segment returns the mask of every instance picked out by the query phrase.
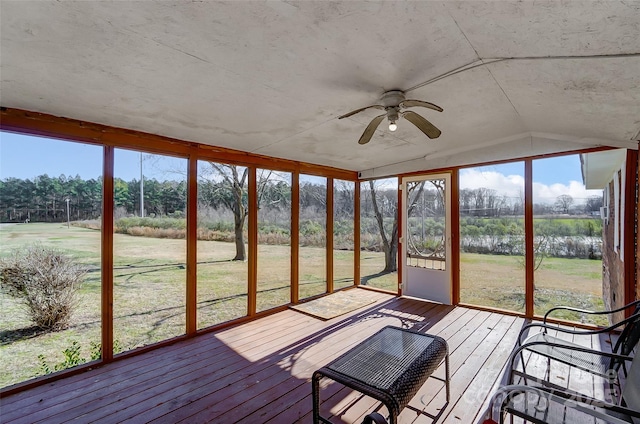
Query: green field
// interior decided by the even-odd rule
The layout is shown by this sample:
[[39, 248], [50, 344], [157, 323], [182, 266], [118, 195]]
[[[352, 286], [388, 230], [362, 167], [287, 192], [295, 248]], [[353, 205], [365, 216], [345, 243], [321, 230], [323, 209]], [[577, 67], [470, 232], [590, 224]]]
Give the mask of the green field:
[[[554, 306], [562, 305], [594, 310], [602, 310], [604, 306], [602, 298], [602, 264], [601, 260], [553, 258], [545, 258], [539, 268], [534, 274], [534, 314], [541, 315]], [[522, 257], [517, 256], [462, 253], [460, 268], [461, 302], [524, 312], [525, 274]], [[588, 321], [587, 317], [572, 313], [553, 316], [574, 321], [606, 324], [606, 320]]]
[[[76, 312], [68, 329], [52, 333], [42, 333], [30, 323], [21, 304], [1, 292], [2, 317], [0, 323], [0, 388], [42, 374], [38, 355], [42, 353], [51, 367], [64, 361], [63, 351], [77, 341], [81, 347], [81, 357], [90, 358], [91, 343], [100, 343], [101, 313], [100, 231], [58, 224], [31, 223], [0, 225], [0, 256], [9, 255], [14, 249], [37, 242], [49, 246], [55, 246], [85, 265], [88, 271], [84, 285], [80, 290]], [[120, 348], [127, 350], [184, 334], [185, 328], [186, 242], [182, 239], [161, 239], [114, 234], [114, 338]], [[201, 328], [246, 315], [248, 269], [247, 262], [230, 261], [235, 252], [233, 243], [210, 241], [198, 241], [197, 296], [197, 323]], [[520, 310], [524, 301], [524, 272], [516, 257], [472, 254], [461, 254], [462, 302]], [[547, 258], [536, 275], [537, 308], [545, 308], [549, 305], [577, 299], [595, 307], [601, 290], [600, 261]], [[286, 246], [260, 245], [258, 249], [258, 289], [257, 302], [259, 311], [290, 303], [290, 248]], [[324, 292], [326, 252], [324, 248], [300, 247], [300, 298]], [[363, 284], [393, 291], [397, 289], [397, 273], [383, 274], [384, 258], [382, 253], [362, 251], [360, 267]], [[334, 255], [335, 288], [351, 285], [350, 277], [353, 272], [353, 251], [336, 251]]]
[[[3, 314], [0, 323], [0, 387], [28, 379], [41, 373], [37, 355], [43, 354], [51, 366], [64, 360], [62, 351], [70, 347], [73, 341], [78, 341], [82, 348], [82, 358], [90, 358], [90, 343], [100, 343], [101, 296], [100, 231], [59, 224], [25, 224], [3, 224], [0, 228], [0, 256], [7, 256], [15, 249], [35, 243], [59, 248], [87, 267], [86, 281], [79, 292], [78, 304], [69, 329], [53, 333], [43, 333], [32, 326], [22, 305], [7, 295], [0, 293]], [[186, 242], [182, 239], [160, 239], [114, 234], [114, 338], [122, 349], [126, 350], [185, 334]], [[247, 315], [248, 262], [230, 260], [235, 254], [234, 243], [198, 240], [197, 305], [198, 329]], [[290, 246], [260, 245], [258, 252], [258, 287], [257, 302], [259, 311], [290, 303]], [[301, 246], [300, 298], [322, 293], [325, 285], [325, 249]], [[363, 257], [362, 275], [373, 274], [368, 285], [394, 290], [397, 284], [395, 274], [377, 275], [384, 266], [383, 254], [367, 252]], [[337, 251], [334, 257], [335, 288], [353, 285], [353, 252]]]

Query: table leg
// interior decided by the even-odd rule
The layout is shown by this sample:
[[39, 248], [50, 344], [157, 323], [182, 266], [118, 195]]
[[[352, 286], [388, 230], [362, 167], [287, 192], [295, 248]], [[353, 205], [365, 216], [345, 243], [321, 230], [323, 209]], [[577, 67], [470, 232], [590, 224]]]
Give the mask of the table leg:
[[445, 378], [446, 394], [446, 398], [447, 404], [450, 400], [450, 381], [449, 360], [449, 353], [447, 352], [445, 356], [445, 368], [446, 374]]
[[323, 376], [317, 371], [313, 373], [312, 380], [312, 386], [313, 408], [313, 424], [320, 424], [320, 411], [319, 413], [320, 401], [319, 391], [320, 389], [319, 382], [322, 377]]

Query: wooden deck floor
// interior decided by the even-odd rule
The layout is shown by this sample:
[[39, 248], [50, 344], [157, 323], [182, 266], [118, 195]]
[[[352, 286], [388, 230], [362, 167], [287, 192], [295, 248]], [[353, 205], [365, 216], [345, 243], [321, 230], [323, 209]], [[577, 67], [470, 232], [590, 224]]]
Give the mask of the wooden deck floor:
[[[521, 318], [459, 307], [449, 307], [360, 289], [362, 295], [375, 299], [375, 303], [347, 315], [324, 321], [289, 310], [218, 332], [204, 335], [1, 399], [0, 423], [104, 422], [153, 423], [311, 423], [311, 378], [312, 372], [386, 325], [402, 326], [441, 336], [448, 341], [450, 353], [452, 400], [443, 410], [445, 394], [442, 382], [430, 378], [410, 404], [433, 415], [440, 414], [437, 423], [478, 423], [488, 404], [488, 398], [501, 382], [505, 365], [525, 320]], [[377, 402], [324, 379], [322, 413], [336, 423], [361, 423], [363, 416], [378, 407]], [[407, 409], [400, 415], [400, 423], [432, 423], [433, 419]], [[592, 344], [609, 345], [606, 340], [588, 340]], [[434, 375], [444, 377], [443, 364]], [[536, 362], [532, 359], [529, 366], [536, 368]], [[561, 379], [562, 372], [552, 378]]]

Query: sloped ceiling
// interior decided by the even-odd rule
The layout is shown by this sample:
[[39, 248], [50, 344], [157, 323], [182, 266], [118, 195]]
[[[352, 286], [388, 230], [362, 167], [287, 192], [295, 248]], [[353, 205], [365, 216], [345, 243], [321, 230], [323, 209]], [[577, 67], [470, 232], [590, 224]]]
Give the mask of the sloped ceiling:
[[[599, 146], [636, 148], [640, 124], [640, 1], [472, 1], [466, 2], [258, 1], [203, 2], [5, 1], [0, 2], [0, 102], [2, 106], [35, 111], [277, 157], [357, 171], [369, 177]], [[442, 137], [431, 141], [405, 119], [393, 134], [382, 124], [368, 145], [356, 143], [368, 122], [380, 112], [372, 109], [339, 121], [337, 117], [351, 110], [376, 103], [383, 92], [394, 89], [407, 90], [407, 97], [434, 102], [445, 112], [414, 108], [442, 130]]]

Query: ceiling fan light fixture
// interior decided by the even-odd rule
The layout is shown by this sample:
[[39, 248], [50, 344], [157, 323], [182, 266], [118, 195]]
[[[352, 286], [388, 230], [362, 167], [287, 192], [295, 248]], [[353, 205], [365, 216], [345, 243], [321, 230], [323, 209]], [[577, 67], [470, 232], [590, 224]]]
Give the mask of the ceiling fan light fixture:
[[393, 132], [397, 130], [397, 123], [396, 123], [399, 118], [399, 108], [398, 106], [394, 106], [392, 107], [386, 107], [387, 117], [387, 118], [389, 122], [389, 126], [388, 127], [391, 132]]
[[393, 90], [384, 93], [380, 99], [381, 104], [376, 104], [357, 109], [346, 114], [339, 116], [338, 119], [344, 119], [368, 109], [373, 108], [380, 110], [384, 110], [385, 114], [379, 115], [372, 119], [365, 129], [358, 142], [360, 145], [366, 144], [370, 141], [379, 126], [386, 117], [389, 122], [388, 128], [390, 132], [394, 132], [398, 129], [397, 122], [400, 117], [403, 117], [419, 129], [424, 134], [431, 139], [437, 138], [441, 135], [441, 131], [425, 118], [412, 111], [403, 109], [414, 107], [422, 107], [442, 112], [442, 108], [434, 104], [420, 100], [405, 99], [404, 91], [398, 90]]

